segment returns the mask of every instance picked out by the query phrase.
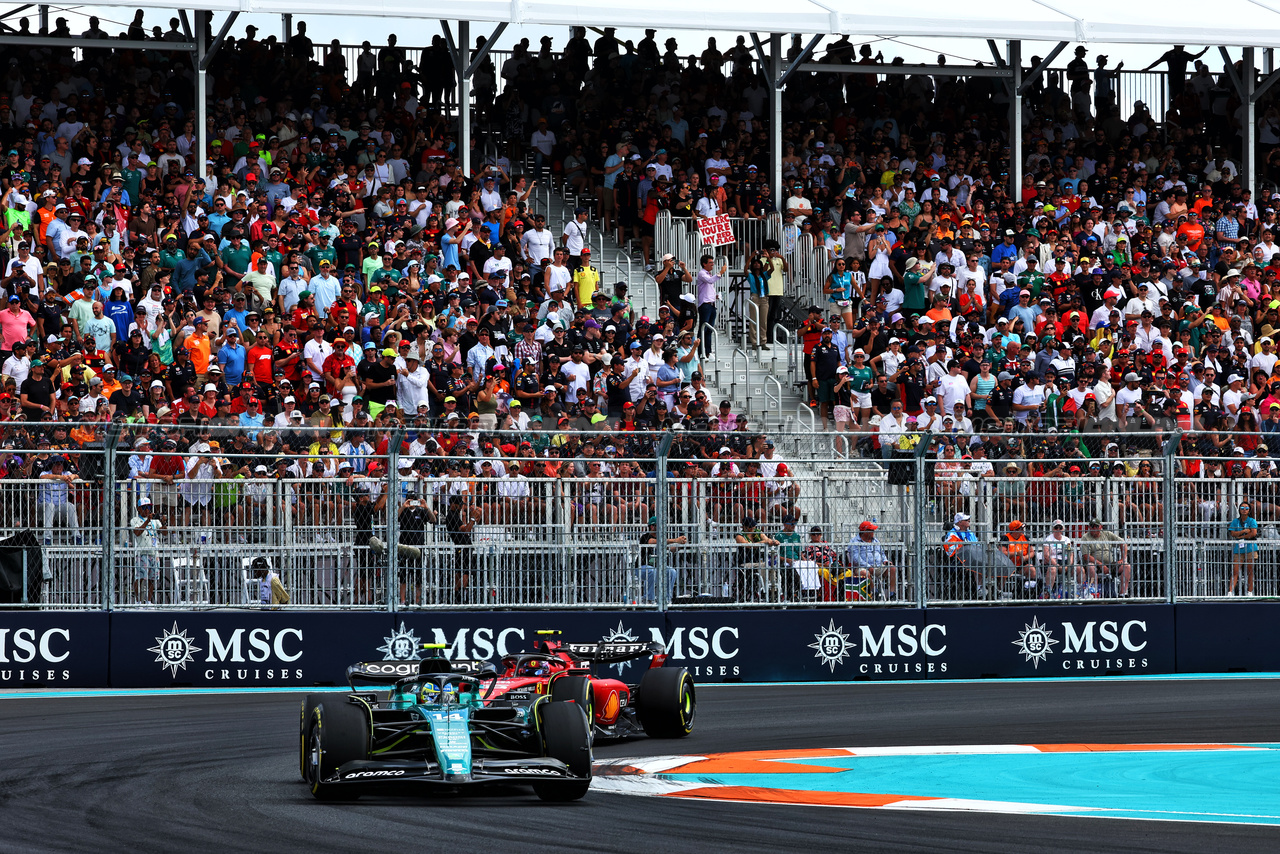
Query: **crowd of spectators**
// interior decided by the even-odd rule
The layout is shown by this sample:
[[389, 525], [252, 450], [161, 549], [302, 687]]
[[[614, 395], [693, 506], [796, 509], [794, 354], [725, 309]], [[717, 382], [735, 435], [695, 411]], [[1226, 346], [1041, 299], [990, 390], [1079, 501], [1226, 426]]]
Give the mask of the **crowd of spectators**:
[[[1097, 461], [1140, 479], [1138, 455], [1175, 428], [1203, 431], [1188, 440], [1187, 474], [1235, 474], [1232, 460], [1280, 452], [1280, 384], [1274, 335], [1280, 328], [1280, 246], [1275, 243], [1277, 193], [1253, 200], [1232, 159], [1240, 115], [1218, 78], [1181, 47], [1166, 54], [1172, 102], [1158, 123], [1144, 104], [1118, 105], [1105, 56], [1090, 70], [1082, 46], [1066, 71], [1031, 84], [1019, 194], [1010, 197], [1005, 94], [994, 79], [796, 73], [785, 91], [785, 199], [770, 198], [766, 85], [743, 38], [723, 53], [712, 38], [696, 57], [650, 31], [636, 44], [576, 29], [561, 51], [521, 41], [499, 66], [489, 57], [476, 74], [477, 139], [458, 141], [451, 118], [452, 64], [442, 38], [411, 62], [394, 37], [376, 51], [367, 42], [351, 68], [338, 44], [318, 51], [301, 24], [290, 39], [226, 38], [211, 67], [210, 127], [195, 128], [187, 57], [155, 51], [9, 47], [0, 97], [0, 301], [0, 420], [24, 422], [6, 431], [2, 473], [13, 478], [51, 474], [59, 451], [98, 447], [109, 421], [123, 421], [130, 450], [183, 455], [178, 479], [227, 462], [225, 477], [378, 475], [393, 429], [408, 430], [399, 452], [429, 477], [447, 474], [453, 456], [479, 476], [488, 456], [505, 474], [573, 472], [618, 482], [652, 476], [652, 466], [608, 466], [609, 457], [649, 459], [661, 434], [680, 430], [671, 459], [693, 459], [697, 475], [751, 477], [770, 441], [706, 387], [703, 336], [727, 277], [743, 278], [763, 317], [799, 328], [811, 401], [843, 437], [838, 452], [893, 459], [932, 431], [939, 472], [956, 459], [1065, 460], [1038, 473], [1083, 475]], [[782, 241], [752, 249], [733, 273], [713, 260], [652, 257], [656, 215], [763, 217], [782, 209]], [[654, 316], [637, 316], [624, 284], [603, 283], [584, 236], [591, 216], [624, 241], [634, 239], [658, 282], [662, 302]], [[787, 252], [804, 233], [828, 247], [827, 304], [790, 312]], [[569, 221], [548, 223], [528, 202], [543, 165], [583, 200]], [[711, 514], [780, 521], [795, 509], [784, 494], [717, 503]], [[885, 59], [841, 38], [817, 62], [874, 66]], [[623, 496], [591, 520], [645, 521], [653, 502]], [[176, 41], [178, 21], [147, 34], [139, 11], [128, 37]], [[1164, 511], [1152, 495], [1125, 511], [1155, 523]], [[472, 146], [472, 174], [461, 173], [458, 146]], [[109, 38], [95, 19], [83, 38]], [[60, 432], [30, 422], [70, 422]]]

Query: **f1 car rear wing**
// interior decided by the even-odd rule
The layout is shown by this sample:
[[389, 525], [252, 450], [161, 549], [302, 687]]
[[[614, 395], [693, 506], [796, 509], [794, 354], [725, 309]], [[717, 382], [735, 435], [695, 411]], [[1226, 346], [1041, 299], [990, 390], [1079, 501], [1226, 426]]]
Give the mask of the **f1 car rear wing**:
[[632, 660], [650, 655], [663, 653], [663, 646], [657, 642], [639, 643], [625, 643], [601, 642], [590, 644], [575, 644], [565, 643], [560, 645], [559, 649], [583, 660], [604, 663], [614, 663]]
[[[487, 671], [494, 671], [494, 666], [491, 662], [483, 660], [463, 660], [449, 661], [442, 658], [436, 659], [413, 660], [360, 662], [349, 666], [346, 672], [348, 682], [353, 688], [356, 681], [366, 684], [393, 685], [401, 679], [417, 676], [424, 671], [434, 673], [449, 672], [472, 675], [479, 675]], [[430, 662], [431, 666], [427, 668], [422, 667], [422, 661]]]

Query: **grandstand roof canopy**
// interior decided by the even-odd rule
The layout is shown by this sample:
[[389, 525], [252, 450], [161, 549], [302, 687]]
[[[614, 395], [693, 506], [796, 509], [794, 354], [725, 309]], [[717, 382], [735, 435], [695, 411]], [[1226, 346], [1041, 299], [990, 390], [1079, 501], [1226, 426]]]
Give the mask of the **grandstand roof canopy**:
[[[1280, 0], [1217, 0], [1210, 4], [1188, 0], [1166, 0], [1156, 5], [1097, 0], [995, 0], [975, 4], [960, 0], [924, 0], [888, 7], [847, 0], [619, 0], [599, 4], [549, 0], [471, 0], [463, 4], [424, 3], [419, 0], [367, 0], [355, 6], [341, 0], [188, 0], [168, 6], [143, 3], [153, 8], [306, 15], [359, 15], [411, 19], [438, 19], [547, 25], [770, 32], [862, 36], [961, 37], [1008, 40], [1280, 47]], [[101, 0], [94, 5], [137, 8], [136, 0]]]

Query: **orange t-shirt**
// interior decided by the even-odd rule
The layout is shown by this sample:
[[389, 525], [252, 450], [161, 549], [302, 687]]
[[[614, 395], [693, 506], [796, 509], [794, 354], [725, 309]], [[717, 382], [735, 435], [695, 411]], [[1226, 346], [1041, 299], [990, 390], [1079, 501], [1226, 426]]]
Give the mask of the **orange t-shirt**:
[[203, 335], [194, 332], [185, 338], [182, 345], [188, 351], [196, 374], [203, 374], [207, 373], [211, 357], [211, 343], [207, 334]]
[[56, 217], [54, 210], [41, 207], [36, 210], [37, 217], [36, 230], [38, 243], [42, 245], [46, 243], [46, 236], [48, 224]]
[[1193, 250], [1198, 250], [1204, 237], [1205, 231], [1204, 226], [1198, 223], [1187, 222], [1178, 227], [1178, 233], [1183, 233], [1187, 235], [1188, 246]]

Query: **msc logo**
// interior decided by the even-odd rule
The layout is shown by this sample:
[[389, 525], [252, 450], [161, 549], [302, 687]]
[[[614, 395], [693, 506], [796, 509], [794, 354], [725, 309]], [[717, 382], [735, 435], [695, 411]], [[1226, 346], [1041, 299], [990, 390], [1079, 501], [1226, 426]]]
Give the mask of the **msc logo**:
[[156, 638], [157, 646], [147, 649], [157, 654], [156, 662], [160, 664], [162, 669], [170, 669], [172, 677], [176, 678], [178, 669], [185, 670], [188, 664], [194, 660], [194, 655], [201, 650], [187, 634], [186, 630], [179, 630], [175, 620], [171, 630], [163, 630], [162, 635]]
[[404, 661], [417, 660], [421, 658], [421, 642], [412, 629], [407, 629], [402, 620], [398, 630], [394, 629], [389, 637], [384, 637], [385, 645], [375, 648], [384, 655], [384, 660]]
[[[860, 637], [857, 642], [832, 620], [815, 634], [815, 642], [807, 647], [814, 649], [821, 666], [828, 666], [831, 672], [857, 649], [859, 658], [873, 658], [875, 662], [858, 664], [859, 673], [872, 675], [888, 673], [934, 672], [934, 662], [881, 662], [882, 659], [911, 658], [921, 653], [928, 658], [934, 658], [946, 652], [946, 625], [930, 624], [922, 628], [913, 624], [888, 624], [878, 629], [864, 625], [856, 626]], [[946, 663], [938, 663], [939, 672], [946, 672]]]
[[[859, 639], [855, 640], [845, 633], [845, 626], [836, 626], [836, 620], [831, 620], [814, 635], [814, 643], [808, 645], [820, 664], [836, 672], [836, 665], [840, 665], [859, 648], [858, 658], [910, 658], [922, 653], [932, 659], [947, 651], [946, 637], [948, 628], [940, 624], [932, 624], [922, 627], [909, 624], [880, 626], [878, 631], [871, 626], [858, 626]], [[881, 663], [859, 666], [859, 672], [870, 673], [925, 672], [923, 663], [917, 662], [912, 666], [897, 662], [889, 662], [882, 667]]]
[[819, 659], [821, 665], [828, 666], [833, 674], [836, 665], [842, 663], [852, 650], [853, 646], [848, 635], [843, 632], [843, 627], [835, 627], [833, 618], [827, 627], [819, 630], [815, 637], [815, 642], [808, 647], [816, 650], [815, 657]]
[[1032, 623], [1024, 626], [1017, 639], [1013, 643], [1026, 658], [1025, 660], [1033, 663], [1033, 668], [1038, 670], [1038, 666], [1052, 651], [1052, 647], [1060, 642], [1053, 638], [1051, 631], [1045, 626], [1038, 623], [1038, 619], [1034, 617]]
[[273, 659], [286, 663], [297, 661], [302, 655], [302, 649], [297, 646], [303, 639], [301, 628], [285, 628], [275, 632], [263, 627], [250, 629], [238, 628], [225, 637], [215, 628], [206, 629], [207, 647], [200, 647], [185, 629], [180, 629], [175, 621], [171, 629], [165, 630], [156, 639], [157, 645], [147, 650], [156, 653], [156, 662], [164, 669], [170, 669], [173, 678], [189, 664], [197, 660], [197, 653], [205, 652], [204, 662], [261, 663]]
[[1055, 652], [1054, 647], [1061, 643], [1061, 667], [1065, 670], [1102, 670], [1142, 669], [1148, 666], [1148, 658], [1127, 657], [1127, 653], [1140, 653], [1149, 646], [1146, 637], [1148, 629], [1146, 620], [1131, 620], [1123, 622], [1113, 620], [1089, 621], [1081, 625], [1067, 620], [1061, 623], [1062, 639], [1056, 638], [1053, 630], [1033, 617], [1032, 624], [1026, 624], [1012, 643], [1036, 669]]

